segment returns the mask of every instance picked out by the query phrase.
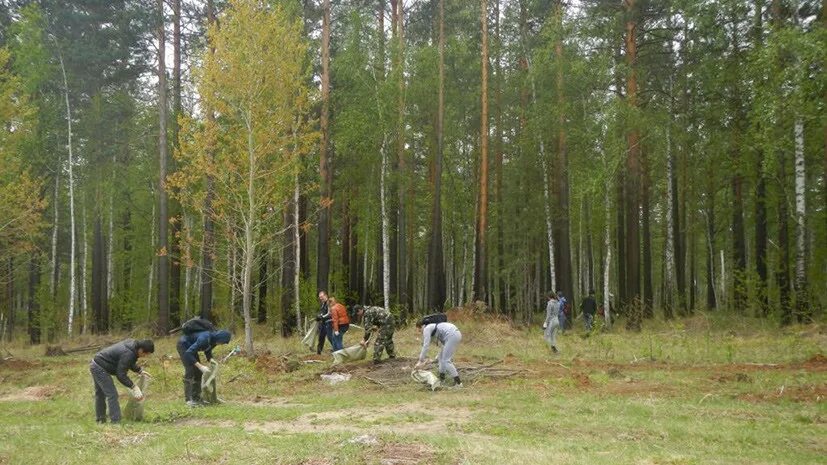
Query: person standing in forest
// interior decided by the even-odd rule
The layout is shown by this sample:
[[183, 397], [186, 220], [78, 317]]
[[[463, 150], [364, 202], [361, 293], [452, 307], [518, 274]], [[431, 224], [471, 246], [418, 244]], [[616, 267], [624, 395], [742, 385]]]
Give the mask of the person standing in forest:
[[329, 302], [331, 321], [332, 338], [331, 342], [333, 346], [333, 352], [343, 349], [343, 340], [344, 334], [348, 331], [350, 321], [346, 307], [341, 303], [337, 301], [334, 297], [330, 297]]
[[568, 302], [563, 293], [562, 290], [557, 290], [557, 299], [559, 303], [559, 329], [561, 333], [565, 331], [570, 323], [569, 320], [569, 316], [567, 305]]
[[365, 334], [361, 343], [362, 347], [367, 347], [368, 343], [373, 332], [378, 332], [374, 345], [373, 363], [376, 364], [380, 363], [383, 351], [386, 351], [390, 360], [396, 358], [395, 347], [393, 339], [395, 328], [393, 315], [389, 311], [382, 307], [373, 306], [369, 307], [357, 306], [357, 316], [362, 319], [362, 324], [365, 329]]
[[561, 306], [554, 293], [549, 293], [546, 309], [546, 318], [543, 325], [544, 333], [544, 338], [550, 347], [553, 353], [559, 353], [556, 340], [558, 330], [560, 326], [559, 314], [561, 313]]
[[440, 382], [444, 382], [447, 375], [453, 378], [455, 387], [462, 387], [462, 383], [458, 371], [453, 363], [452, 359], [455, 352], [462, 339], [462, 334], [454, 324], [447, 322], [425, 324], [421, 319], [417, 324], [417, 329], [421, 328], [423, 337], [423, 344], [418, 363], [414, 368], [419, 369], [426, 363], [426, 359], [429, 346], [433, 339], [442, 347], [437, 357], [438, 363], [438, 373]]
[[154, 352], [154, 344], [152, 340], [144, 340], [126, 339], [102, 350], [95, 355], [90, 363], [90, 370], [95, 391], [95, 406], [96, 422], [101, 423], [106, 423], [107, 404], [109, 411], [109, 417], [112, 424], [120, 423], [121, 413], [117, 390], [111, 376], [116, 376], [119, 382], [129, 389], [133, 397], [138, 400], [143, 400], [143, 394], [140, 389], [127, 375], [128, 370], [146, 376], [150, 374], [137, 365], [137, 360]]
[[201, 382], [202, 374], [208, 372], [210, 368], [200, 362], [199, 352], [203, 352], [208, 363], [213, 360], [212, 351], [217, 345], [230, 343], [232, 335], [228, 330], [218, 330], [216, 331], [202, 331], [190, 334], [184, 334], [178, 339], [177, 348], [184, 370], [184, 389], [186, 404], [191, 407], [197, 406], [203, 403], [201, 396]]
[[318, 292], [318, 297], [320, 304], [319, 312], [315, 319], [317, 323], [319, 331], [318, 339], [317, 352], [320, 355], [324, 347], [325, 339], [328, 339], [333, 347], [332, 331], [330, 331], [331, 321], [329, 305], [329, 298], [326, 292], [323, 290]]
[[597, 306], [594, 294], [594, 290], [590, 288], [588, 295], [581, 304], [581, 308], [583, 315], [584, 323], [584, 327], [587, 332], [591, 332], [594, 316], [597, 311]]

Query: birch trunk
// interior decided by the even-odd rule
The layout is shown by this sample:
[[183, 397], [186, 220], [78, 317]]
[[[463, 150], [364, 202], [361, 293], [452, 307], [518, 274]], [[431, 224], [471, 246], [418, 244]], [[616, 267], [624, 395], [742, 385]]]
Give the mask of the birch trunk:
[[382, 225], [383, 281], [383, 286], [384, 308], [390, 310], [390, 265], [389, 260], [390, 256], [389, 243], [389, 221], [386, 202], [385, 188], [387, 164], [386, 145], [386, 138], [384, 136], [381, 147], [380, 196]]
[[251, 116], [247, 115], [248, 155], [247, 203], [247, 217], [244, 221], [244, 263], [242, 289], [243, 313], [245, 328], [245, 348], [248, 356], [252, 356], [254, 352], [251, 313], [251, 276], [254, 263], [255, 245], [253, 232], [256, 212], [255, 203], [255, 169], [256, 165]]
[[56, 297], [57, 279], [58, 272], [57, 253], [58, 234], [59, 224], [59, 188], [60, 170], [59, 168], [55, 176], [54, 203], [53, 228], [51, 242], [51, 262], [50, 285], [50, 293], [53, 299]]
[[114, 223], [113, 219], [114, 207], [113, 203], [115, 180], [115, 167], [116, 157], [113, 155], [113, 162], [112, 185], [109, 198], [108, 246], [107, 253], [107, 272], [106, 281], [107, 295], [110, 299], [113, 295], [113, 261], [114, 239]]
[[610, 295], [610, 278], [612, 251], [611, 242], [611, 200], [610, 196], [611, 186], [611, 180], [607, 175], [604, 188], [604, 201], [606, 208], [605, 217], [604, 240], [604, 247], [606, 251], [603, 280], [603, 300], [605, 323], [606, 328], [611, 328], [612, 324], [611, 304]]
[[306, 327], [302, 325], [301, 310], [300, 287], [301, 266], [300, 255], [301, 250], [300, 229], [299, 231], [300, 223], [299, 219], [300, 215], [300, 187], [299, 172], [297, 169], [294, 179], [294, 191], [293, 200], [294, 204], [293, 227], [295, 255], [294, 256], [295, 263], [293, 280], [294, 292], [294, 303], [297, 329], [301, 335]]
[[83, 245], [83, 251], [81, 269], [81, 307], [82, 323], [81, 334], [85, 334], [87, 331], [88, 320], [87, 311], [88, 307], [87, 292], [87, 277], [88, 247], [85, 204], [83, 204], [82, 211], [82, 227], [83, 233], [82, 237]]
[[[675, 170], [675, 161], [674, 154], [672, 150], [671, 137], [673, 107], [672, 102], [673, 79], [670, 73], [669, 82], [669, 111], [670, 117], [666, 133], [667, 177], [666, 239], [665, 254], [665, 285], [664, 308], [664, 317], [668, 319], [673, 317], [673, 301], [675, 277], [675, 245], [674, 224], [675, 216], [674, 212], [675, 204], [675, 189], [676, 185]], [[671, 41], [670, 43], [670, 55], [671, 53]]]
[[798, 114], [795, 119], [795, 153], [794, 168], [795, 172], [796, 246], [795, 280], [796, 302], [796, 311], [799, 322], [803, 322], [808, 315], [807, 280], [806, 231], [806, 178], [804, 144], [804, 124], [802, 119]]
[[[68, 85], [62, 53], [58, 53], [64, 87], [64, 96], [66, 108], [68, 160], [70, 221], [70, 268], [69, 303], [67, 332], [70, 337], [72, 335], [76, 295], [76, 265], [75, 261], [76, 241], [74, 202], [73, 154], [73, 148], [72, 137], [73, 139], [71, 108], [69, 100], [69, 94]], [[56, 244], [57, 243], [53, 243], [53, 248]]]

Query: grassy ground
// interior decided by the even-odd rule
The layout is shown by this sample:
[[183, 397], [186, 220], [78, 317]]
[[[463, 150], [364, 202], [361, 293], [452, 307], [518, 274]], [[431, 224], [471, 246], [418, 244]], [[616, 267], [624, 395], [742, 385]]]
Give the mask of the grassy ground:
[[[824, 463], [827, 450], [827, 337], [823, 326], [795, 327], [782, 330], [751, 320], [719, 320], [699, 316], [679, 322], [651, 324], [641, 335], [618, 331], [585, 338], [575, 330], [560, 338], [561, 355], [549, 355], [538, 329], [518, 330], [496, 322], [459, 321], [464, 338], [457, 355], [458, 366], [497, 364], [498, 369], [522, 370], [511, 377], [468, 377], [464, 389], [430, 392], [406, 380], [405, 362], [398, 363], [398, 382], [381, 382], [392, 368], [374, 368], [363, 361], [351, 367], [352, 380], [332, 386], [319, 379], [329, 364], [311, 362], [296, 340], [259, 337], [258, 350], [268, 351], [254, 359], [233, 358], [224, 366], [220, 391], [224, 405], [189, 410], [182, 401], [181, 368], [171, 339], [156, 341], [156, 354], [145, 365], [154, 376], [146, 403], [147, 422], [117, 425], [95, 425], [87, 354], [44, 358], [44, 347], [9, 346], [13, 358], [0, 363], [0, 464], [184, 463], [303, 464], [500, 464], [571, 463], [596, 464]], [[396, 334], [400, 355], [414, 358], [419, 344], [412, 327]], [[230, 348], [217, 349], [219, 356]]]

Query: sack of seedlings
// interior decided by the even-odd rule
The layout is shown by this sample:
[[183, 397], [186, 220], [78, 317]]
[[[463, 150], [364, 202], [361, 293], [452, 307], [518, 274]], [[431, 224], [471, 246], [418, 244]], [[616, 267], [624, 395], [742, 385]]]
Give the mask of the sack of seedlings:
[[333, 359], [334, 357], [333, 365], [365, 359], [367, 355], [367, 349], [360, 344], [359, 344], [333, 352]]
[[217, 404], [221, 402], [217, 395], [217, 389], [219, 365], [216, 360], [210, 360], [210, 369], [202, 375], [201, 387], [202, 391], [202, 399], [209, 404]]
[[429, 371], [423, 370], [413, 370], [411, 374], [412, 379], [419, 383], [423, 384], [427, 386], [433, 391], [440, 387], [441, 383], [437, 376], [433, 373]]
[[145, 396], [142, 400], [137, 400], [134, 396], [130, 395], [123, 413], [124, 417], [125, 418], [132, 421], [143, 421], [144, 415], [144, 403], [148, 385], [149, 385], [149, 378], [142, 373], [135, 384]]
[[312, 322], [309, 329], [304, 337], [301, 342], [305, 346], [311, 351], [315, 351], [319, 333], [319, 326], [316, 322]]

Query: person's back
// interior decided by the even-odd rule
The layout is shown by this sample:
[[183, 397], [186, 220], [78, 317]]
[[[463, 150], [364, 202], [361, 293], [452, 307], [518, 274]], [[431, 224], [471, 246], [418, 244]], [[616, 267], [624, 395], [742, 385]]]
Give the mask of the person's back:
[[593, 295], [590, 295], [584, 299], [582, 305], [582, 309], [585, 314], [590, 315], [594, 315], [597, 311], [597, 307], [595, 299]]

